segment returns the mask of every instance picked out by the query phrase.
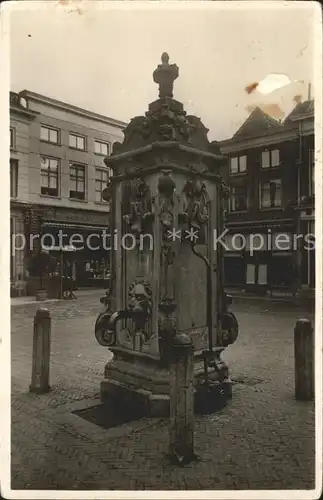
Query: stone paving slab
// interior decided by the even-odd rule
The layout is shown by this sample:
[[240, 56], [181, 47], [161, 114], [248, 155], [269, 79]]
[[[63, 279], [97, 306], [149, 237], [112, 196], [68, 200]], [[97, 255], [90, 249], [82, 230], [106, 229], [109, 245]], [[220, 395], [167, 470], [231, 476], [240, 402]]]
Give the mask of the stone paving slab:
[[12, 489], [79, 489], [108, 490], [143, 489], [147, 490], [198, 489], [314, 489], [314, 404], [295, 402], [293, 391], [293, 328], [297, 317], [309, 314], [300, 309], [291, 310], [285, 305], [245, 303], [234, 306], [241, 328], [240, 339], [224, 353], [234, 379], [233, 398], [227, 407], [213, 415], [198, 416], [196, 420], [195, 449], [201, 460], [182, 468], [170, 466], [165, 458], [168, 448], [168, 419], [145, 419], [106, 430], [84, 420], [72, 412], [98, 403], [99, 386], [105, 363], [110, 355], [109, 351], [96, 343], [93, 332], [95, 317], [101, 307], [98, 300], [102, 292], [66, 303], [53, 303], [48, 306], [52, 315], [52, 338], [51, 377], [53, 390], [48, 394], [37, 396], [28, 392], [31, 374], [32, 322], [37, 306], [32, 304], [12, 309]]

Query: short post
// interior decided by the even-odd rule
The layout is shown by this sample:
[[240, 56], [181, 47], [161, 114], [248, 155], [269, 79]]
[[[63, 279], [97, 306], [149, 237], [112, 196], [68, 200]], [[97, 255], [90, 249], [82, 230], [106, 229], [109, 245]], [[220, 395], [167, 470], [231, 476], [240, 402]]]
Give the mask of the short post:
[[306, 319], [299, 319], [296, 324], [294, 331], [294, 342], [295, 364], [295, 396], [297, 400], [306, 401], [312, 401], [314, 398], [314, 331], [310, 320]]
[[186, 334], [177, 334], [174, 338], [171, 346], [170, 367], [171, 378], [170, 391], [170, 425], [169, 429], [170, 439], [169, 458], [172, 463], [178, 465], [184, 465], [198, 458], [194, 453], [194, 390], [193, 379], [194, 375], [193, 350], [192, 342]]
[[48, 392], [50, 389], [49, 382], [50, 360], [51, 329], [51, 318], [49, 310], [45, 308], [38, 308], [35, 315], [34, 320], [33, 348], [32, 367], [32, 373], [30, 391], [39, 394]]

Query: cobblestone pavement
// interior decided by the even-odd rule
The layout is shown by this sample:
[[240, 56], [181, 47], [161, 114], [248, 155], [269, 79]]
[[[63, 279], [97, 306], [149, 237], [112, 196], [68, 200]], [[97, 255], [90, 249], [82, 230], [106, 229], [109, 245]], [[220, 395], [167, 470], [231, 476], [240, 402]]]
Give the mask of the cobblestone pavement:
[[83, 294], [76, 301], [47, 303], [52, 315], [51, 393], [39, 396], [27, 392], [30, 384], [33, 319], [38, 304], [12, 307], [12, 489], [145, 489], [309, 489], [314, 488], [314, 404], [296, 402], [293, 393], [293, 328], [297, 317], [313, 317], [311, 313], [289, 305], [244, 300], [235, 302], [233, 308], [239, 320], [241, 332], [238, 341], [228, 349], [224, 356], [231, 368], [231, 374], [236, 383], [233, 388], [233, 398], [227, 407], [213, 415], [196, 417], [195, 450], [200, 460], [183, 468], [170, 467], [166, 459], [168, 438], [167, 419], [145, 419], [106, 430], [85, 421], [70, 412], [97, 403], [100, 379], [110, 352], [96, 343], [93, 332], [94, 320], [100, 308], [98, 299], [102, 293], [98, 292], [87, 295]]

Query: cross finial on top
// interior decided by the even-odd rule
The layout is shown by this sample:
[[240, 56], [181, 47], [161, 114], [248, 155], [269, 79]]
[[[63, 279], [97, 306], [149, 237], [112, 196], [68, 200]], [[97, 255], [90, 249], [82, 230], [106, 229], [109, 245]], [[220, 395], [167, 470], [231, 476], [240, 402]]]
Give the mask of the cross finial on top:
[[179, 74], [179, 69], [176, 64], [169, 64], [169, 58], [168, 53], [164, 52], [161, 57], [162, 64], [159, 64], [153, 74], [153, 81], [159, 85], [159, 98], [168, 97], [173, 98], [173, 85], [175, 80]]

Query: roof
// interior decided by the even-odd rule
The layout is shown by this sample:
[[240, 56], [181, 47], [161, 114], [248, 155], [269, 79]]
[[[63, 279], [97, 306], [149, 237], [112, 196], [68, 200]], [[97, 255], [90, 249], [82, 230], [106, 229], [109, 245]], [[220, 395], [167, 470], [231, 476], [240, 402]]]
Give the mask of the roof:
[[256, 136], [263, 135], [267, 131], [280, 128], [282, 126], [280, 122], [270, 116], [258, 107], [256, 107], [249, 116], [246, 120], [233, 136], [235, 138], [245, 137], [250, 136]]
[[81, 116], [107, 123], [118, 128], [122, 129], [126, 127], [127, 123], [113, 118], [90, 111], [46, 96], [30, 91], [25, 89], [18, 94], [28, 100], [28, 99], [61, 109], [72, 112]]
[[286, 116], [285, 122], [300, 120], [308, 116], [313, 116], [314, 114], [314, 100], [309, 100], [302, 102], [298, 103], [287, 117]]

